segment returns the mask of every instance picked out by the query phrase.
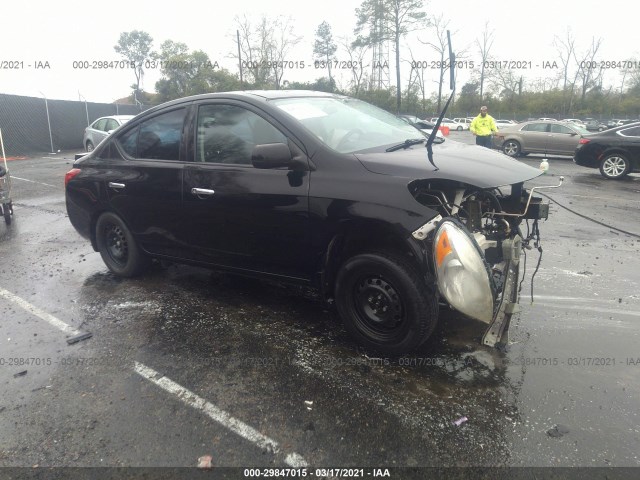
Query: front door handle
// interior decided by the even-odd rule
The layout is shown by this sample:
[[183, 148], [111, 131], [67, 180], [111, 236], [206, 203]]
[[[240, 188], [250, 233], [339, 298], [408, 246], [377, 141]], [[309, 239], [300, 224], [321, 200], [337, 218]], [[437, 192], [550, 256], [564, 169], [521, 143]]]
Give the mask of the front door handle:
[[211, 196], [215, 194], [215, 191], [210, 189], [196, 188], [195, 187], [191, 189], [191, 193], [199, 197], [206, 196]]
[[118, 190], [125, 188], [125, 184], [124, 183], [108, 182], [108, 186], [113, 189]]

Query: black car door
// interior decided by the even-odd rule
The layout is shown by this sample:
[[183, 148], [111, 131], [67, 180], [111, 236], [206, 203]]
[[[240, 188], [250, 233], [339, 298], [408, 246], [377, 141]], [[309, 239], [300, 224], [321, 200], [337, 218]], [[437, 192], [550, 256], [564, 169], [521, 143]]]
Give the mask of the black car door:
[[182, 213], [182, 186], [184, 121], [187, 109], [184, 107], [165, 111], [146, 120], [119, 134], [110, 146], [109, 161], [104, 164], [103, 180], [110, 208], [123, 219], [137, 239], [142, 248], [151, 253], [174, 256], [181, 256], [181, 246], [176, 241], [176, 234]]
[[191, 163], [185, 165], [183, 188], [184, 219], [189, 223], [182, 231], [184, 243], [189, 245], [189, 258], [197, 261], [251, 271], [264, 272], [298, 278], [308, 278], [310, 273], [308, 201], [309, 171], [292, 171], [285, 168], [273, 169], [255, 169], [251, 163], [252, 149], [259, 144], [286, 143], [293, 142], [284, 132], [284, 128], [263, 112], [242, 102], [232, 101], [209, 101], [196, 104], [192, 122], [190, 156]]

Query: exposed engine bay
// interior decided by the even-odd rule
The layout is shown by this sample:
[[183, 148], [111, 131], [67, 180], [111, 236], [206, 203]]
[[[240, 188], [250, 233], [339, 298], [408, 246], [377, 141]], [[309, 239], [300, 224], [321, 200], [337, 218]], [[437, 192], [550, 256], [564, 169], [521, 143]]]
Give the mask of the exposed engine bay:
[[[480, 189], [464, 183], [446, 180], [424, 180], [412, 182], [409, 186], [411, 192], [418, 202], [438, 212], [437, 216], [413, 233], [413, 237], [425, 243], [428, 256], [432, 262], [439, 292], [443, 300], [453, 308], [468, 316], [490, 325], [483, 338], [483, 344], [490, 346], [508, 342], [508, 325], [512, 314], [519, 310], [518, 282], [520, 274], [520, 256], [523, 251], [535, 247], [542, 254], [538, 224], [539, 220], [547, 219], [550, 205], [532, 194], [539, 188], [558, 188], [563, 182], [562, 176], [558, 185], [549, 187], [535, 187], [527, 191], [522, 183], [488, 189]], [[522, 233], [523, 221], [526, 225], [526, 234]]]

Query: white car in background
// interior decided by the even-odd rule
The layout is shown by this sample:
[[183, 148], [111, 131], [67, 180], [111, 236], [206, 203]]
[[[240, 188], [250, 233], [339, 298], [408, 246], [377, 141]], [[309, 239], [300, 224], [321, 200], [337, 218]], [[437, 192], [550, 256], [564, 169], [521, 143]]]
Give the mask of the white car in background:
[[[440, 125], [441, 126], [445, 126], [452, 130], [460, 131], [465, 130], [469, 130], [469, 124], [458, 123], [451, 119], [444, 117]], [[439, 117], [432, 117], [430, 122], [435, 124]]]
[[[435, 124], [418, 118], [417, 116], [409, 115], [404, 115], [400, 114], [402, 115], [397, 115], [400, 119], [409, 124], [417, 128], [425, 134], [430, 135], [432, 131]], [[444, 141], [445, 138], [439, 129], [436, 133], [436, 137]]]
[[515, 125], [518, 123], [512, 120], [498, 119], [496, 119], [495, 122], [498, 129], [502, 128], [503, 127]]
[[569, 119], [564, 119], [560, 121], [563, 122], [575, 125], [580, 127], [584, 129], [586, 129], [586, 125], [582, 120], [578, 119], [577, 119], [567, 118]]
[[473, 120], [473, 118], [469, 118], [461, 117], [459, 118], [454, 118], [453, 121], [467, 126], [466, 130], [467, 129], [468, 129], [470, 125]]
[[103, 140], [109, 136], [113, 131], [133, 118], [134, 118], [134, 115], [113, 115], [96, 119], [91, 125], [85, 128], [83, 139], [83, 146], [87, 152], [91, 152]]

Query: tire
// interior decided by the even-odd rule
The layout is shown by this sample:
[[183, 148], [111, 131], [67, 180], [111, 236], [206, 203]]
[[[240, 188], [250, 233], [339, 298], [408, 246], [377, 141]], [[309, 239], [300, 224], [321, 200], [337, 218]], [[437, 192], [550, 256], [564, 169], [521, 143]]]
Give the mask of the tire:
[[86, 151], [89, 152], [93, 151], [95, 147], [91, 141], [87, 141], [86, 146]]
[[336, 306], [347, 330], [356, 341], [368, 348], [388, 354], [400, 354], [413, 350], [425, 342], [434, 329], [438, 318], [438, 303], [436, 293], [428, 287], [414, 267], [403, 256], [384, 253], [367, 253], [352, 257], [345, 262], [338, 273], [335, 288]]
[[623, 178], [631, 171], [631, 165], [628, 159], [623, 154], [613, 153], [606, 156], [602, 161], [600, 165], [600, 172], [604, 178], [618, 180]]
[[116, 215], [107, 211], [99, 217], [96, 224], [96, 241], [98, 249], [103, 260], [106, 265], [114, 274], [124, 277], [133, 277], [138, 275], [143, 272], [150, 262], [149, 258], [141, 251], [129, 229], [121, 219]]
[[10, 204], [6, 203], [2, 205], [3, 214], [6, 225], [10, 225], [12, 221], [11, 214], [11, 209]]
[[515, 140], [506, 140], [503, 145], [503, 153], [511, 157], [518, 157], [521, 153], [521, 147], [519, 143]]
[[461, 126], [459, 126], [455, 129], [458, 131], [462, 131], [463, 129], [463, 127]]

